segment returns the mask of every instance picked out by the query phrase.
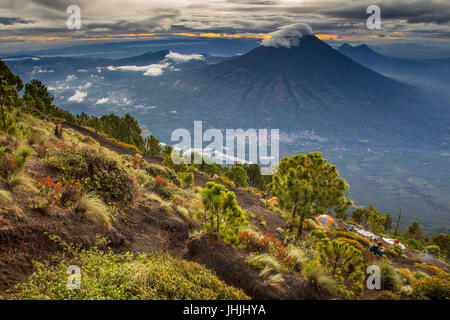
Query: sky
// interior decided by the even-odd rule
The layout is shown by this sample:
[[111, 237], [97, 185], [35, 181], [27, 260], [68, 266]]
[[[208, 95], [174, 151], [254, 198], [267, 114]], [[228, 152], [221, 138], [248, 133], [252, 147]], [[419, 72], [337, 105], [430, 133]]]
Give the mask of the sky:
[[[272, 32], [293, 24], [303, 23], [310, 26], [314, 34], [323, 40], [332, 42], [401, 43], [419, 43], [430, 46], [449, 48], [450, 30], [450, 0], [444, 0], [288, 0], [167, 0], [161, 1], [147, 0], [0, 0], [0, 51], [18, 51], [22, 49], [39, 48], [66, 45], [83, 42], [99, 42], [138, 39], [163, 39], [172, 37], [235, 38], [245, 38], [265, 41]], [[69, 15], [65, 10], [71, 5], [79, 5], [81, 12], [81, 30], [69, 30], [66, 26], [66, 21]], [[377, 4], [381, 11], [381, 30], [371, 30], [367, 29], [366, 20], [371, 15], [366, 12], [368, 5]]]

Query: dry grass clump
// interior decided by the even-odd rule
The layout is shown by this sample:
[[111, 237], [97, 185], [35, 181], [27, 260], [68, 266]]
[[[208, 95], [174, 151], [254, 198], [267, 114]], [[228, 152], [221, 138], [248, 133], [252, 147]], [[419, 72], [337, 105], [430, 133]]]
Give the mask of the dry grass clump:
[[81, 198], [78, 202], [75, 207], [75, 211], [83, 213], [84, 217], [88, 220], [96, 224], [105, 225], [111, 228], [111, 214], [109, 209], [101, 199], [101, 198], [96, 195], [92, 193], [89, 193]]
[[148, 202], [152, 203], [157, 202], [160, 206], [164, 201], [160, 196], [154, 193], [145, 193], [143, 196], [144, 202]]
[[3, 208], [8, 206], [12, 204], [12, 199], [11, 194], [9, 191], [5, 190], [0, 190], [0, 206]]
[[6, 215], [10, 215], [19, 217], [22, 216], [22, 212], [20, 208], [16, 205], [13, 203], [13, 199], [11, 194], [9, 191], [5, 190], [0, 190], [0, 214]]
[[47, 131], [37, 128], [31, 131], [28, 136], [27, 141], [30, 146], [37, 145], [42, 145], [49, 137], [49, 135]]
[[32, 192], [37, 192], [37, 190], [32, 179], [26, 174], [22, 172], [18, 171], [19, 172], [12, 173], [7, 176], [6, 183], [7, 187], [12, 191], [16, 191], [21, 190]]
[[312, 262], [306, 266], [306, 268], [301, 272], [312, 288], [313, 286], [317, 291], [322, 292], [332, 297], [337, 296], [338, 291], [338, 284], [334, 278], [330, 275], [324, 269], [319, 263]]
[[173, 209], [173, 203], [171, 201], [167, 200], [163, 200], [161, 204], [160, 203], [160, 208], [165, 212], [169, 214], [174, 212]]

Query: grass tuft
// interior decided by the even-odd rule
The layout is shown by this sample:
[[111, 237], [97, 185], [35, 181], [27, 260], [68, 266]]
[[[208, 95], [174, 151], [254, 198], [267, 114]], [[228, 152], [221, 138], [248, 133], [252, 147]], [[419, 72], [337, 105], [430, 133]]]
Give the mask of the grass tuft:
[[5, 190], [0, 190], [0, 206], [3, 208], [10, 206], [12, 203], [12, 199], [11, 194], [9, 191]]
[[6, 184], [11, 191], [22, 190], [33, 192], [37, 192], [37, 190], [32, 179], [29, 176], [22, 172], [14, 172], [16, 173], [9, 174], [6, 180]]
[[82, 197], [75, 207], [75, 210], [83, 213], [85, 218], [93, 223], [105, 225], [111, 228], [111, 217], [110, 210], [98, 196], [92, 193], [91, 193]]

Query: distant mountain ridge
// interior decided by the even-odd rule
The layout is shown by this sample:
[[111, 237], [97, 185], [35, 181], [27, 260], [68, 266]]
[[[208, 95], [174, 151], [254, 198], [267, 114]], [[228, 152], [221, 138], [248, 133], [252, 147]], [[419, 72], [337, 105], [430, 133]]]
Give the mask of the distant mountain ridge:
[[447, 94], [450, 90], [450, 84], [448, 80], [450, 79], [450, 59], [432, 59], [423, 60], [392, 57], [380, 54], [365, 44], [354, 46], [344, 43], [338, 50], [355, 61], [371, 69], [398, 80], [422, 88], [436, 92], [440, 94]]

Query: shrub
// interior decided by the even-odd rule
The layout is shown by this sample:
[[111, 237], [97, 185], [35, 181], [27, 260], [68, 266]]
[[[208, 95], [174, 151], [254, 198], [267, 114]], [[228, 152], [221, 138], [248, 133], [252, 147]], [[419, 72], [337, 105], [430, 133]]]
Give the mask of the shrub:
[[19, 169], [14, 157], [11, 155], [6, 154], [0, 157], [0, 172], [2, 176], [3, 177], [7, 177], [7, 176], [17, 172]]
[[417, 299], [447, 300], [450, 299], [450, 276], [443, 277], [435, 276], [421, 280], [415, 281], [412, 286], [413, 290], [413, 297]]
[[[87, 250], [82, 250], [77, 246], [63, 244], [68, 255], [61, 255], [57, 264], [48, 262], [44, 263], [35, 262], [37, 270], [29, 278], [27, 282], [17, 286], [19, 293], [11, 298], [16, 299], [88, 300], [164, 300], [169, 299], [178, 300], [193, 299], [197, 300], [204, 299], [250, 299], [241, 291], [225, 284], [213, 273], [200, 264], [173, 257], [166, 253], [151, 254], [121, 253], [117, 254], [109, 250], [100, 250], [104, 245], [104, 241]], [[82, 269], [80, 289], [76, 290], [67, 289], [66, 283], [68, 278], [67, 269], [71, 265], [77, 265]]]
[[49, 161], [50, 165], [62, 171], [62, 175], [66, 181], [72, 181], [84, 178], [86, 182], [84, 188], [90, 192], [94, 192], [102, 197], [106, 201], [118, 201], [131, 202], [134, 197], [135, 191], [135, 185], [131, 176], [120, 166], [116, 160], [108, 158], [103, 152], [85, 148], [77, 150], [63, 150], [58, 153], [54, 159]]
[[316, 223], [314, 220], [310, 219], [306, 219], [304, 222], [304, 229], [314, 231], [312, 230], [323, 231], [326, 229], [324, 227]]
[[239, 242], [242, 245], [248, 250], [253, 252], [257, 254], [264, 253], [268, 253], [271, 255], [281, 263], [291, 269], [294, 269], [296, 266], [295, 262], [291, 256], [289, 251], [287, 247], [287, 243], [279, 240], [272, 235], [267, 233], [263, 236], [257, 235], [248, 231], [245, 231], [238, 234]]
[[440, 255], [440, 247], [436, 245], [429, 245], [425, 247], [425, 252], [430, 255], [434, 257], [439, 257]]
[[217, 177], [219, 181], [220, 181], [226, 185], [230, 187], [235, 187], [235, 185], [233, 181], [232, 181], [228, 178], [224, 176], [219, 176]]
[[203, 217], [198, 217], [204, 221], [204, 227], [206, 231], [211, 230], [224, 239], [232, 243], [238, 242], [237, 234], [240, 228], [248, 223], [246, 213], [237, 203], [235, 194], [224, 187], [223, 185], [212, 182], [208, 182], [205, 187], [201, 192], [201, 197], [204, 208]]
[[449, 274], [447, 271], [436, 266], [431, 264], [421, 263], [415, 263], [414, 265], [424, 270], [429, 272], [433, 275], [444, 276]]
[[134, 176], [136, 180], [139, 185], [144, 185], [148, 184], [151, 178], [149, 176], [145, 170], [137, 170], [130, 168], [129, 169], [129, 170]]
[[310, 237], [312, 237], [318, 239], [323, 239], [327, 238], [325, 233], [321, 231], [317, 230], [312, 230], [310, 233]]
[[370, 247], [370, 241], [367, 239], [355, 233], [344, 231], [333, 231], [329, 233], [329, 235], [333, 235], [337, 237], [343, 237], [349, 239], [355, 240], [359, 242], [364, 246]]
[[249, 187], [248, 186], [248, 179], [249, 179], [246, 171], [242, 166], [238, 165], [233, 165], [230, 170], [227, 171], [226, 176], [229, 179], [234, 183], [236, 187], [241, 188]]
[[397, 244], [394, 244], [391, 248], [393, 251], [397, 253], [397, 255], [402, 256], [403, 254], [403, 250], [401, 246]]
[[80, 199], [82, 195], [81, 188], [80, 184], [65, 184], [52, 180], [49, 176], [45, 179], [38, 180], [38, 187], [40, 191], [44, 194], [48, 202], [53, 203], [58, 203], [65, 206], [71, 206]]
[[401, 288], [402, 283], [401, 279], [399, 275], [396, 271], [394, 267], [393, 267], [386, 261], [384, 262], [379, 262], [375, 265], [377, 265], [380, 267], [381, 275], [381, 281], [382, 289], [384, 290], [388, 290], [394, 292], [399, 292]]
[[335, 276], [342, 273], [346, 272], [350, 272], [360, 265], [362, 262], [361, 251], [352, 246], [347, 243], [342, 241], [336, 240], [323, 239], [319, 243], [317, 248], [319, 256], [319, 262], [324, 266], [326, 270], [330, 272]]
[[17, 153], [14, 159], [17, 165], [19, 170], [24, 168], [26, 162], [33, 152], [33, 150], [32, 149], [28, 147], [23, 147], [25, 148], [21, 148]]
[[414, 273], [410, 270], [406, 268], [399, 268], [396, 270], [399, 276], [403, 283], [410, 284], [412, 284], [415, 280], [416, 277]]
[[346, 238], [340, 237], [338, 238], [336, 238], [336, 240], [345, 242], [359, 250], [362, 251], [363, 249], [362, 245], [358, 242], [358, 241]]
[[395, 257], [399, 256], [398, 252], [391, 249], [392, 248], [387, 248], [384, 250], [384, 254], [389, 255], [387, 256]]
[[174, 190], [173, 185], [170, 184], [168, 180], [158, 175], [153, 179], [151, 177], [149, 181], [146, 185], [146, 186], [159, 195], [163, 198], [166, 199], [171, 199], [173, 196]]
[[75, 212], [83, 214], [84, 218], [96, 224], [105, 225], [109, 227], [111, 226], [111, 221], [109, 208], [105, 205], [99, 197], [91, 193], [84, 196], [78, 202], [75, 207]]
[[185, 172], [187, 171], [188, 167], [184, 158], [180, 155], [175, 155], [173, 156], [179, 157], [180, 163], [177, 163], [173, 162], [171, 153], [164, 155], [164, 159], [162, 162], [163, 165], [170, 168], [176, 172], [178, 173]]
[[145, 162], [143, 162], [141, 168], [142, 169], [146, 171], [150, 176], [154, 177], [159, 176], [171, 181], [176, 185], [180, 185], [180, 181], [175, 171], [167, 167], [159, 166], [161, 165]]
[[183, 172], [178, 174], [179, 177], [184, 188], [185, 187], [190, 187], [193, 185], [194, 181], [194, 176], [192, 172]]

